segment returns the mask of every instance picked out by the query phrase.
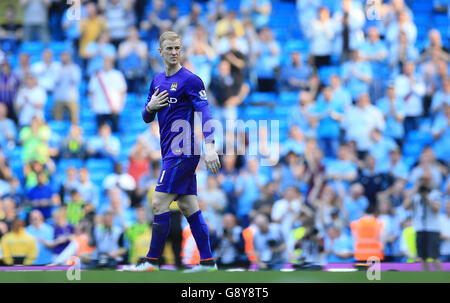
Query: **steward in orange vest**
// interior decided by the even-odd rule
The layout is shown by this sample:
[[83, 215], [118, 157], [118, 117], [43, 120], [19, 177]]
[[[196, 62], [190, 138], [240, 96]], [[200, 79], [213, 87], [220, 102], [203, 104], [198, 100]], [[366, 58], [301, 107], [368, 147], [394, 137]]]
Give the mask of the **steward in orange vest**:
[[381, 237], [384, 226], [382, 222], [372, 215], [365, 215], [359, 219], [354, 221], [350, 224], [351, 229], [354, 240], [354, 258], [359, 261], [367, 261], [369, 257], [375, 256], [381, 260], [384, 260], [383, 245], [381, 241]]

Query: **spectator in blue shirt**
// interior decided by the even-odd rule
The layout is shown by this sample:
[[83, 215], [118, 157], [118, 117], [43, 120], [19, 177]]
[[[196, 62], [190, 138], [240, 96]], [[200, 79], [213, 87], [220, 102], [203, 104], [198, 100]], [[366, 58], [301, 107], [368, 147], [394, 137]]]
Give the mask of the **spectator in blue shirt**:
[[98, 71], [102, 69], [103, 65], [103, 57], [111, 57], [116, 58], [117, 54], [117, 51], [115, 47], [110, 41], [110, 37], [108, 32], [104, 32], [99, 36], [98, 41], [90, 42], [86, 47], [86, 58], [88, 59], [87, 70], [87, 74], [89, 77], [93, 75]]
[[111, 134], [111, 127], [107, 123], [101, 125], [98, 132], [98, 135], [90, 138], [87, 143], [87, 151], [89, 156], [94, 157], [101, 158], [105, 158], [115, 160], [119, 154], [121, 145], [118, 138]]
[[269, 180], [265, 175], [260, 172], [259, 159], [254, 157], [247, 160], [246, 168], [242, 170], [240, 174], [237, 178], [235, 185], [235, 193], [238, 198], [237, 209], [237, 216], [241, 223], [243, 227], [247, 227], [249, 223], [248, 213], [249, 214], [254, 202], [258, 199], [261, 193], [261, 188], [265, 186]]
[[269, 27], [263, 27], [259, 33], [259, 39], [252, 47], [252, 55], [253, 53], [255, 63], [254, 68], [258, 81], [258, 91], [271, 92], [276, 91], [276, 83], [277, 85], [275, 70], [279, 67], [280, 61], [280, 47], [277, 41], [274, 39], [272, 31]]
[[387, 167], [380, 167], [380, 168], [379, 172], [388, 174], [395, 179], [406, 179], [408, 178], [409, 168], [407, 164], [403, 161], [401, 152], [399, 148], [395, 148], [389, 151], [389, 162], [387, 163]]
[[44, 222], [44, 218], [42, 214], [39, 210], [33, 210], [30, 214], [30, 225], [26, 228], [26, 232], [30, 235], [36, 238], [38, 246], [38, 255], [34, 261], [33, 265], [46, 265], [52, 263], [52, 250], [48, 248], [44, 245], [42, 240], [51, 242], [53, 239], [54, 231], [52, 226]]
[[380, 130], [375, 128], [371, 131], [370, 136], [373, 145], [369, 149], [369, 154], [373, 156], [376, 160], [377, 166], [377, 170], [378, 172], [380, 167], [387, 167], [389, 164], [389, 155], [390, 151], [398, 147], [396, 143], [393, 139], [384, 136]]
[[312, 134], [313, 130], [313, 127], [310, 122], [311, 122], [308, 113], [313, 104], [312, 95], [309, 91], [305, 90], [299, 91], [298, 100], [298, 106], [295, 107], [288, 118], [288, 126], [294, 125], [298, 126], [300, 130], [301, 130], [303, 134]]
[[12, 120], [7, 117], [8, 113], [8, 109], [5, 103], [0, 102], [0, 146], [4, 151], [8, 152], [13, 150], [15, 146], [15, 141], [17, 134], [17, 129], [15, 124], [13, 120]]
[[375, 27], [370, 27], [367, 31], [367, 40], [360, 46], [359, 50], [360, 50], [362, 59], [367, 61], [370, 65], [372, 70], [373, 76], [373, 80], [371, 84], [370, 91], [373, 99], [375, 100], [380, 98], [381, 96], [383, 80], [387, 71], [389, 71], [386, 66], [386, 60], [388, 56], [388, 50], [384, 42], [380, 40], [380, 35], [378, 29]]
[[401, 145], [404, 136], [404, 132], [403, 121], [405, 117], [405, 104], [403, 100], [396, 97], [396, 93], [394, 83], [390, 82], [387, 89], [386, 94], [384, 97], [377, 101], [376, 106], [382, 113], [384, 117], [385, 121], [385, 129], [383, 134], [395, 140], [397, 144]]
[[339, 183], [343, 182], [344, 184], [348, 184], [356, 179], [357, 175], [357, 165], [350, 160], [350, 152], [349, 147], [345, 144], [343, 144], [339, 147], [337, 159], [331, 161], [326, 163], [325, 167], [326, 177], [329, 179], [334, 181], [334, 183]]
[[350, 188], [348, 196], [344, 198], [343, 207], [347, 215], [348, 224], [352, 222], [352, 221], [357, 220], [363, 216], [366, 210], [369, 205], [369, 201], [367, 199], [364, 195], [364, 187], [359, 183], [354, 183]]
[[329, 226], [326, 231], [327, 231], [324, 243], [324, 246], [327, 257], [326, 259], [328, 263], [338, 263], [351, 262], [354, 260], [353, 255], [353, 241], [351, 236], [345, 234], [338, 228], [334, 226]]
[[346, 111], [352, 104], [352, 98], [350, 92], [342, 85], [342, 81], [339, 75], [335, 73], [332, 73], [329, 78], [329, 82], [333, 91], [333, 99], [340, 103], [342, 108]]
[[373, 76], [372, 70], [370, 64], [362, 59], [359, 50], [353, 50], [351, 53], [351, 60], [347, 62], [342, 65], [342, 77], [345, 84], [351, 95], [353, 100], [356, 100], [360, 94], [365, 92], [369, 92], [369, 86], [372, 80]]
[[228, 203], [227, 207], [226, 212], [228, 211], [232, 213], [236, 213], [237, 201], [236, 196], [234, 190], [238, 176], [239, 176], [239, 172], [237, 168], [237, 156], [233, 154], [224, 154], [221, 159], [222, 167], [218, 175], [218, 180], [220, 187], [225, 193], [227, 197]]
[[90, 174], [89, 170], [85, 167], [81, 167], [79, 171], [79, 181], [76, 187], [77, 191], [82, 195], [83, 200], [93, 205], [95, 207], [93, 208], [98, 208], [99, 204], [99, 190], [98, 186], [93, 183], [90, 179]]
[[57, 195], [49, 184], [46, 184], [47, 178], [44, 173], [39, 173], [37, 176], [38, 184], [29, 190], [27, 197], [31, 206], [33, 210], [36, 209], [40, 211], [44, 217], [46, 219], [50, 218], [53, 207], [60, 204], [60, 200]]
[[444, 113], [437, 117], [434, 122], [432, 128], [432, 134], [435, 141], [433, 147], [437, 158], [446, 162], [450, 161], [450, 105], [445, 103], [444, 109]]
[[257, 30], [263, 27], [268, 25], [270, 19], [270, 15], [272, 10], [271, 0], [242, 0], [240, 3], [240, 10], [243, 17], [248, 17], [252, 18], [254, 23]]
[[339, 145], [340, 127], [340, 121], [342, 118], [342, 114], [344, 111], [339, 101], [334, 98], [332, 88], [330, 87], [323, 87], [322, 94], [311, 108], [309, 112], [310, 116], [318, 120], [317, 135], [319, 145], [324, 153], [325, 157], [335, 158], [336, 156]]
[[290, 61], [287, 65], [282, 68], [281, 75], [282, 89], [289, 91], [297, 91], [301, 90], [310, 89], [310, 86], [314, 83], [311, 80], [311, 76], [313, 73], [311, 66], [307, 65], [302, 62], [302, 54], [298, 51], [292, 51], [290, 55]]

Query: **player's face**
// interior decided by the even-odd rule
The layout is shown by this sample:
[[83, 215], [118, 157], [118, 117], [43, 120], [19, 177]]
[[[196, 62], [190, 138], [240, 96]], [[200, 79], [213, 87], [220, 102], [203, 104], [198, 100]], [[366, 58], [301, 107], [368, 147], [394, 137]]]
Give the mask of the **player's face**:
[[170, 65], [175, 65], [179, 64], [181, 56], [181, 52], [182, 48], [180, 40], [164, 40], [161, 47], [159, 50], [165, 64]]

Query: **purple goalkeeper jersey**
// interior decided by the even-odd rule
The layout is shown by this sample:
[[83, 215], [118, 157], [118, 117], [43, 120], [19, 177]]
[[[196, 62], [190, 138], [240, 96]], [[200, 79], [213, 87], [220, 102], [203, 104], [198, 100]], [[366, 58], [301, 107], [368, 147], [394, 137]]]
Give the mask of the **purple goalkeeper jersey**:
[[159, 88], [159, 93], [165, 90], [168, 92], [169, 105], [164, 107], [157, 111], [158, 120], [160, 131], [160, 140], [162, 159], [199, 157], [201, 152], [201, 143], [194, 136], [194, 112], [200, 112], [202, 116], [202, 124], [203, 134], [206, 143], [214, 143], [214, 128], [207, 126], [205, 129], [205, 123], [212, 119], [209, 109], [206, 91], [203, 82], [199, 77], [183, 67], [172, 76], [166, 76], [165, 72], [159, 74], [155, 76], [151, 84], [149, 94], [144, 108], [142, 112], [142, 116], [145, 122], [150, 124], [154, 119], [157, 113], [150, 113], [145, 109], [155, 91]]

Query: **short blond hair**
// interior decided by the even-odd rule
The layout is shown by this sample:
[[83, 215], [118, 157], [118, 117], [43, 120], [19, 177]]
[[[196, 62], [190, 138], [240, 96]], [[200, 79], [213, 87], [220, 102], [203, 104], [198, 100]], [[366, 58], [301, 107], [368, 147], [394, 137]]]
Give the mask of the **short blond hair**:
[[167, 31], [162, 34], [161, 35], [159, 39], [160, 47], [162, 47], [163, 42], [166, 40], [181, 40], [178, 34], [172, 31]]

